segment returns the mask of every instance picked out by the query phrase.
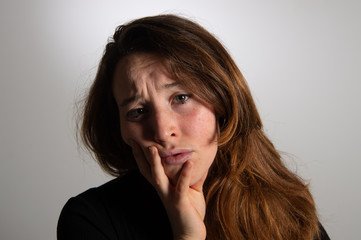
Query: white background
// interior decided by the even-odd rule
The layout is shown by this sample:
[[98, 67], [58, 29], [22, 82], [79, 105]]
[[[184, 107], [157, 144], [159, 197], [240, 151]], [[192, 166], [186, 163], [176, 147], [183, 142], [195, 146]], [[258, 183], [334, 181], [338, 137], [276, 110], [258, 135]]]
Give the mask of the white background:
[[307, 0], [204, 1], [184, 0], [180, 1], [60, 0], [56, 1], [34, 0], [1, 0], [0, 5], [0, 168], [0, 240], [31, 240], [56, 239], [56, 226], [59, 213], [68, 198], [109, 179], [89, 157], [77, 147], [74, 130], [75, 103], [79, 100], [94, 76], [97, 65], [107, 40], [112, 34], [116, 26], [134, 18], [162, 13], [180, 13], [196, 20], [217, 36], [229, 50], [247, 79], [265, 124], [265, 130], [280, 151], [286, 152], [289, 165], [309, 182], [319, 211], [321, 220], [332, 239], [356, 239], [360, 236], [361, 198], [359, 172], [361, 168], [361, 96], [360, 72], [361, 66], [361, 1]]

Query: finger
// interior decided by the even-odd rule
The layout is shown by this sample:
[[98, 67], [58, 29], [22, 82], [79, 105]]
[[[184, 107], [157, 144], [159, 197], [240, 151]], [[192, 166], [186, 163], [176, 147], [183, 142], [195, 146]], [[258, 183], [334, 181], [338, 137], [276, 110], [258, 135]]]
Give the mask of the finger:
[[193, 165], [191, 162], [187, 161], [183, 166], [179, 177], [177, 183], [176, 187], [176, 191], [178, 195], [179, 198], [181, 198], [187, 194], [188, 192], [191, 180]]
[[135, 142], [131, 140], [130, 143], [130, 144], [132, 148], [133, 154], [139, 169], [142, 174], [147, 180], [151, 182], [151, 178], [152, 176], [149, 163], [148, 163], [140, 146]]
[[151, 146], [150, 148], [149, 146], [149, 163], [150, 163], [153, 180], [156, 188], [160, 190], [163, 194], [167, 194], [169, 186], [169, 180], [165, 173], [164, 168], [162, 164], [161, 159], [159, 155], [158, 150], [155, 146]]

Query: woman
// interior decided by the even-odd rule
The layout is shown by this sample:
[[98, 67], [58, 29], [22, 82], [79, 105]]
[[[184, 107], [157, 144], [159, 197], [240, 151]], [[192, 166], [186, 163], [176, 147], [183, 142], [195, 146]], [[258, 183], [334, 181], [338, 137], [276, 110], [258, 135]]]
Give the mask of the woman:
[[117, 178], [100, 187], [91, 189], [68, 201], [61, 214], [58, 225], [58, 239], [257, 239], [329, 239], [318, 221], [315, 205], [307, 185], [285, 167], [278, 153], [263, 131], [260, 118], [245, 80], [233, 60], [221, 44], [208, 32], [196, 23], [174, 15], [161, 15], [139, 19], [119, 27], [107, 45], [97, 73], [84, 107], [81, 135], [85, 144], [94, 154], [103, 169]]

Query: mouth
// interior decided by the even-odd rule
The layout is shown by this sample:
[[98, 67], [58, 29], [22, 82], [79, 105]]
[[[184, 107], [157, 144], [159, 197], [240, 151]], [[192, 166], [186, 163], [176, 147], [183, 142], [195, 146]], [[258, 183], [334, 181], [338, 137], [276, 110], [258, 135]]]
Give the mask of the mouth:
[[193, 153], [192, 151], [184, 149], [174, 149], [174, 150], [167, 151], [169, 150], [161, 151], [159, 151], [159, 154], [161, 158], [163, 164], [173, 165], [182, 164], [189, 160], [191, 156]]

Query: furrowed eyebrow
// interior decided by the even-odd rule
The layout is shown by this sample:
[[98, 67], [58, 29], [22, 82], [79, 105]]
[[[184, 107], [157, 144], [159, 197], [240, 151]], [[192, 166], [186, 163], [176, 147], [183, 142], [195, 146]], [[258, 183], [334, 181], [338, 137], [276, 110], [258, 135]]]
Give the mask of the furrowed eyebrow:
[[127, 105], [140, 99], [141, 97], [138, 95], [134, 95], [136, 96], [132, 96], [128, 98], [127, 98], [120, 103], [119, 106], [122, 107], [123, 107]]
[[172, 83], [163, 85], [162, 88], [167, 89], [173, 88], [174, 87], [179, 86], [179, 83], [178, 82], [174, 82]]
[[[134, 95], [136, 96], [132, 96], [128, 98], [127, 98], [120, 103], [119, 106], [121, 107], [125, 107], [127, 105], [140, 99], [142, 97], [139, 95]], [[166, 84], [161, 87], [164, 89], [168, 89], [179, 86], [179, 83], [177, 82], [171, 82], [173, 83]]]

